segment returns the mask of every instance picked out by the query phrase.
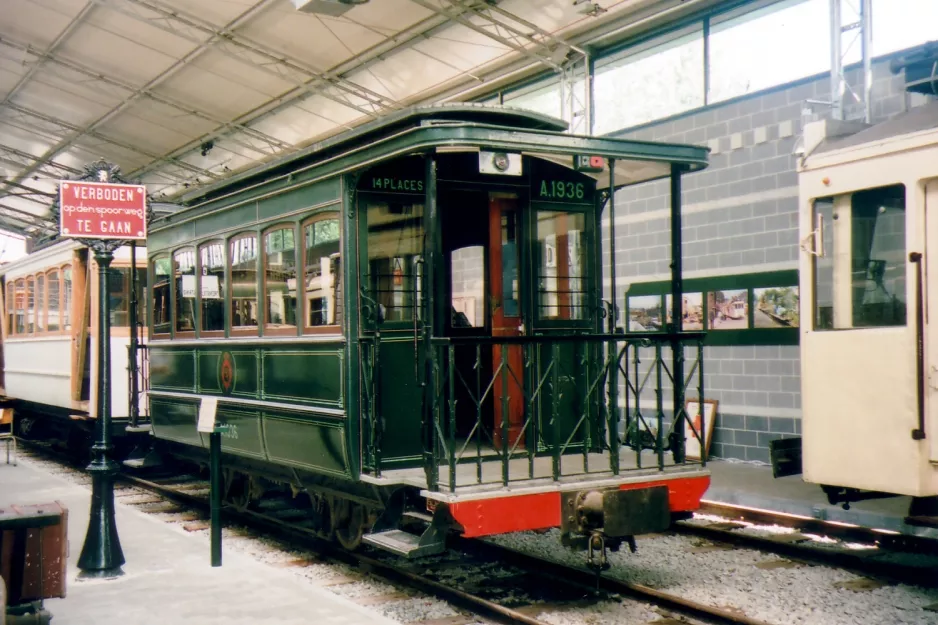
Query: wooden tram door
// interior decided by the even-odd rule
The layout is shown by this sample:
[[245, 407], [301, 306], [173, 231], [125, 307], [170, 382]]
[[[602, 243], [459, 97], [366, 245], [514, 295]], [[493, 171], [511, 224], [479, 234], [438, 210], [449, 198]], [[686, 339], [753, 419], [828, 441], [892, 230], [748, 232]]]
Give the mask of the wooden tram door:
[[[520, 281], [519, 211], [517, 198], [489, 197], [489, 306], [492, 337], [517, 337], [523, 335], [521, 310]], [[497, 449], [503, 449], [504, 395], [507, 391], [508, 425], [508, 437], [509, 447], [524, 448], [524, 399], [523, 388], [524, 380], [523, 351], [521, 345], [508, 345], [505, 361], [509, 369], [503, 378], [501, 370], [504, 346], [494, 345], [492, 351], [492, 370], [494, 377], [493, 391], [494, 407], [493, 434], [494, 444]]]

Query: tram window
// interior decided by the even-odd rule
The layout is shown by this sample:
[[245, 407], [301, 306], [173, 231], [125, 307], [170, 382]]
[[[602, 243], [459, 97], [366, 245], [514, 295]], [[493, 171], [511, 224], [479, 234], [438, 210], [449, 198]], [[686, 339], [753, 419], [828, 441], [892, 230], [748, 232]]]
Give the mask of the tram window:
[[[367, 205], [368, 239], [368, 282], [372, 298], [377, 309], [376, 316], [378, 322], [397, 322], [414, 320], [415, 308], [419, 319], [419, 306], [421, 302], [421, 276], [424, 272], [415, 266], [415, 261], [422, 257], [424, 231], [423, 218], [424, 204], [395, 202], [373, 201]], [[413, 300], [416, 291], [418, 301]]]
[[242, 330], [258, 326], [257, 275], [257, 267], [258, 255], [256, 234], [251, 233], [238, 236], [230, 241], [229, 248], [229, 261], [231, 265], [231, 312], [230, 321], [232, 329], [241, 328]]
[[35, 330], [36, 309], [35, 294], [35, 283], [34, 278], [31, 277], [27, 279], [27, 293], [26, 297], [27, 303], [27, 317], [26, 332], [32, 334]]
[[47, 275], [48, 293], [47, 316], [47, 324], [49, 332], [58, 332], [60, 328], [60, 274], [58, 270], [52, 270]]
[[853, 194], [851, 203], [852, 223], [852, 313], [854, 327], [872, 327], [906, 325], [906, 302], [905, 196], [903, 184], [889, 187], [869, 190]]
[[21, 279], [16, 282], [15, 306], [16, 326], [15, 333], [19, 335], [26, 333], [27, 324], [26, 317], [26, 281]]
[[173, 256], [175, 295], [174, 318], [174, 324], [176, 332], [195, 332], [195, 303], [196, 299], [195, 278], [195, 254], [193, 249], [184, 249], [175, 252]]
[[[112, 269], [109, 281], [110, 315], [110, 321], [111, 327], [129, 327], [130, 323], [131, 289], [131, 275], [129, 266]], [[136, 278], [136, 285], [138, 308], [138, 323], [145, 323], [145, 313], [146, 307], [141, 304], [143, 300], [143, 290], [145, 286], [145, 271], [138, 268]]]
[[[485, 326], [484, 310], [485, 294], [485, 248], [481, 246], [469, 246], [451, 251], [450, 257], [451, 287], [451, 328], [480, 328]], [[514, 303], [517, 307], [517, 297]], [[513, 316], [517, 316], [517, 310]]]
[[861, 191], [832, 199], [828, 198], [814, 201], [815, 223], [822, 227], [823, 256], [814, 258], [815, 310], [815, 330], [825, 330], [905, 325], [907, 300], [905, 224], [905, 189], [902, 184]]
[[340, 223], [337, 216], [328, 216], [304, 225], [304, 288], [306, 307], [306, 324], [307, 328], [341, 325]]
[[171, 266], [169, 258], [164, 256], [154, 260], [152, 264], [153, 285], [152, 289], [153, 297], [152, 313], [153, 317], [153, 334], [169, 333], [171, 329], [170, 302], [170, 272]]
[[297, 274], [295, 232], [293, 226], [270, 231], [264, 236], [265, 254], [265, 281], [267, 326], [282, 327], [296, 327], [296, 280]]
[[71, 331], [71, 316], [70, 318], [72, 299], [72, 268], [69, 264], [62, 268], [62, 308], [61, 312], [62, 316], [62, 329], [65, 331]]
[[562, 211], [537, 211], [537, 240], [538, 268], [537, 273], [539, 318], [543, 320], [583, 320], [588, 318], [587, 299], [589, 273], [585, 234], [586, 214]]
[[36, 279], [36, 332], [45, 332], [46, 327], [45, 318], [45, 307], [46, 303], [45, 296], [46, 286], [45, 275], [39, 275]]
[[214, 242], [203, 245], [200, 249], [200, 266], [201, 330], [205, 332], [224, 331], [225, 325], [224, 313], [225, 309], [225, 269], [224, 246], [223, 242]]
[[834, 289], [834, 265], [833, 261], [834, 241], [833, 213], [834, 209], [832, 198], [824, 198], [815, 201], [814, 206], [815, 215], [814, 224], [821, 223], [822, 247], [825, 256], [815, 256], [814, 261], [814, 287], [815, 328], [821, 330], [834, 328], [834, 310], [835, 306]]
[[15, 318], [16, 318], [14, 306], [15, 298], [15, 286], [12, 282], [6, 284], [6, 322], [6, 330], [7, 336], [14, 334], [15, 330]]

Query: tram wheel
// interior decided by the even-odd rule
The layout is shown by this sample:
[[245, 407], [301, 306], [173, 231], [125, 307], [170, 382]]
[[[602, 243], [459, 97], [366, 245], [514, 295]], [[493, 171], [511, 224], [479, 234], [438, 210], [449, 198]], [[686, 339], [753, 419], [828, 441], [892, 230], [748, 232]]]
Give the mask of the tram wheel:
[[366, 527], [368, 515], [363, 505], [352, 502], [346, 499], [332, 498], [330, 502], [330, 517], [332, 521], [332, 529], [339, 544], [346, 550], [353, 551], [360, 546]]
[[252, 477], [239, 472], [232, 471], [230, 472], [226, 471], [225, 478], [226, 491], [224, 500], [239, 512], [243, 512], [248, 509], [255, 496], [255, 486]]

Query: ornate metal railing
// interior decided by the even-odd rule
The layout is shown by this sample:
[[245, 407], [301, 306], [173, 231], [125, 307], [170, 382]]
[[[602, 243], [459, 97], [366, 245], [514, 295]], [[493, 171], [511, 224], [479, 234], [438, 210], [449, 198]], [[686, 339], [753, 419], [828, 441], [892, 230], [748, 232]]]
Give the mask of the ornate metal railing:
[[[566, 476], [592, 473], [618, 475], [628, 471], [690, 463], [685, 454], [685, 423], [702, 451], [694, 463], [706, 464], [703, 419], [691, 419], [684, 408], [688, 388], [696, 388], [696, 397], [704, 398], [702, 333], [674, 335], [602, 335], [433, 339], [428, 372], [424, 430], [427, 483], [430, 490], [455, 490], [460, 487], [538, 479], [558, 480]], [[623, 437], [619, 435], [619, 420], [624, 421]], [[682, 372], [676, 385], [674, 371]]]

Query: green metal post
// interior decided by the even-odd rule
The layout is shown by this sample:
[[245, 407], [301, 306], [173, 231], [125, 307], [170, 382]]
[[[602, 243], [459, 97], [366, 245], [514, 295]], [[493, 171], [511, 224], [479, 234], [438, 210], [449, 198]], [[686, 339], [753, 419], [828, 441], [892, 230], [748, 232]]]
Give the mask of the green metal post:
[[448, 432], [449, 480], [451, 493], [456, 490], [456, 471], [457, 467], [456, 456], [456, 439], [455, 435], [456, 425], [456, 415], [455, 378], [456, 374], [455, 367], [455, 347], [452, 343], [447, 346], [448, 360], [448, 405], [449, 409], [448, 428]]
[[664, 470], [664, 449], [663, 426], [663, 377], [662, 372], [663, 366], [662, 347], [662, 343], [656, 341], [655, 348], [656, 388], [656, 424], [657, 434], [656, 449], [659, 470]]
[[684, 356], [682, 340], [677, 333], [681, 331], [683, 310], [682, 301], [683, 288], [682, 275], [682, 231], [681, 208], [681, 166], [672, 163], [670, 183], [671, 209], [671, 267], [672, 271], [671, 282], [672, 306], [672, 343], [673, 413], [674, 425], [671, 444], [674, 461], [681, 464], [684, 460], [686, 444], [683, 425], [678, 418], [683, 409], [685, 393], [684, 384]]
[[139, 411], [139, 400], [137, 354], [138, 348], [138, 318], [137, 313], [139, 303], [137, 299], [136, 241], [130, 241], [131, 260], [130, 281], [130, 295], [129, 316], [130, 336], [128, 349], [129, 353], [128, 365], [129, 369], [129, 406], [130, 428], [134, 429], [138, 427]]
[[92, 477], [92, 494], [89, 523], [83, 547], [78, 562], [78, 568], [82, 570], [80, 577], [116, 577], [123, 574], [121, 567], [125, 562], [118, 535], [115, 516], [113, 482], [119, 466], [108, 457], [113, 448], [111, 440], [111, 393], [109, 275], [113, 254], [108, 241], [95, 249], [95, 260], [98, 265], [99, 285], [99, 317], [97, 343], [97, 372], [95, 442], [91, 449], [93, 458], [87, 469]]
[[221, 540], [222, 536], [221, 511], [222, 474], [221, 467], [221, 429], [217, 427], [210, 434], [210, 480], [211, 514], [210, 518], [211, 524], [211, 567], [220, 567], [222, 563], [222, 549]]
[[552, 352], [551, 365], [551, 422], [552, 444], [552, 470], [553, 480], [558, 480], [561, 474], [561, 457], [560, 438], [559, 411], [559, 395], [560, 391], [559, 368], [560, 352], [559, 343], [554, 342], [551, 346]]
[[503, 453], [502, 471], [503, 485], [507, 486], [509, 479], [510, 442], [509, 437], [509, 405], [508, 382], [508, 344], [502, 344], [501, 355], [501, 405], [502, 413], [501, 428]]

